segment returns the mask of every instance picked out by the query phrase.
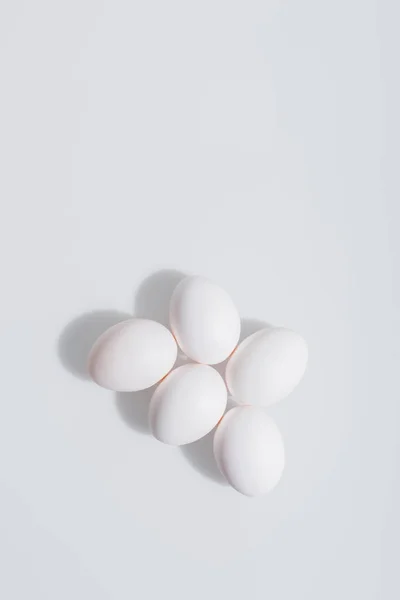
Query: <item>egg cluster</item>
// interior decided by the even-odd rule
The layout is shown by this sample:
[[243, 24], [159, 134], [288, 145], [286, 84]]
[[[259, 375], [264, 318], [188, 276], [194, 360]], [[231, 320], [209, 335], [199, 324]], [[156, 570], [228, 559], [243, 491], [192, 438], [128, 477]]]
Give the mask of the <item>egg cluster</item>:
[[[177, 286], [172, 294], [170, 308], [170, 324], [172, 332], [158, 322], [145, 319], [133, 318], [113, 326], [100, 336], [90, 352], [88, 366], [90, 375], [97, 384], [112, 390], [133, 392], [148, 388], [159, 382], [151, 398], [149, 409], [149, 423], [153, 435], [162, 442], [173, 445], [187, 444], [202, 438], [217, 425], [214, 440], [214, 456], [221, 473], [236, 490], [248, 496], [254, 496], [268, 492], [279, 482], [284, 466], [284, 449], [282, 437], [276, 424], [266, 413], [264, 407], [278, 401], [288, 395], [300, 381], [305, 371], [308, 357], [307, 345], [301, 336], [290, 330], [268, 326], [244, 339], [239, 345], [240, 329], [240, 317], [230, 296], [216, 284], [202, 277], [186, 277]], [[185, 355], [194, 362], [173, 369], [178, 353], [177, 343]], [[226, 360], [225, 381], [213, 366]], [[228, 390], [237, 406], [226, 413]]]

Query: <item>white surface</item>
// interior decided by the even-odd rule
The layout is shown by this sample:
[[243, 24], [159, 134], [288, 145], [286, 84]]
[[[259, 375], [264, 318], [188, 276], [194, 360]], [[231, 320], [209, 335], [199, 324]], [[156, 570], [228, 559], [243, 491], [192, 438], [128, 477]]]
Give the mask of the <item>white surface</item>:
[[[1, 597], [8, 600], [199, 599], [207, 598], [297, 600], [397, 600], [400, 594], [398, 567], [400, 530], [399, 365], [399, 182], [398, 3], [360, 0], [160, 2], [74, 0], [67, 2], [3, 0], [0, 6], [1, 312], [0, 524]], [[242, 316], [292, 327], [309, 342], [310, 360], [306, 377], [291, 397], [270, 409], [284, 437], [287, 463], [282, 480], [270, 496], [250, 500], [221, 485], [212, 462], [210, 438], [183, 449], [165, 447], [145, 432], [145, 392], [136, 401], [101, 389], [82, 376], [83, 358], [94, 337], [124, 312], [165, 320], [167, 291], [180, 275], [165, 270], [196, 273], [217, 281], [231, 294]]]

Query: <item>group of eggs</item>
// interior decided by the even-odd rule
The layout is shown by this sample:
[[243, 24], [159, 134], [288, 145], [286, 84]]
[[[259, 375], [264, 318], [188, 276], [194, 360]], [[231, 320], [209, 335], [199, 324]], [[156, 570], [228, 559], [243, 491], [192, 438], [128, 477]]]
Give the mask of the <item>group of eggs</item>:
[[[170, 306], [170, 325], [172, 333], [160, 323], [145, 319], [133, 318], [113, 326], [100, 336], [91, 350], [88, 363], [89, 373], [96, 383], [111, 390], [133, 392], [148, 388], [159, 382], [151, 398], [149, 409], [149, 421], [152, 434], [162, 442], [177, 446], [197, 441], [217, 426], [214, 439], [214, 456], [221, 473], [236, 490], [248, 496], [254, 496], [268, 492], [279, 482], [284, 466], [284, 449], [282, 437], [276, 424], [266, 413], [264, 407], [286, 397], [300, 381], [306, 369], [308, 354], [306, 342], [299, 334], [284, 328], [266, 327], [244, 339], [239, 345], [240, 319], [237, 309], [227, 292], [214, 283], [202, 277], [192, 276], [183, 279], [173, 291]], [[192, 362], [172, 370], [177, 358], [178, 346]], [[225, 381], [213, 366], [228, 359], [225, 372]], [[237, 406], [226, 413], [228, 390]]]

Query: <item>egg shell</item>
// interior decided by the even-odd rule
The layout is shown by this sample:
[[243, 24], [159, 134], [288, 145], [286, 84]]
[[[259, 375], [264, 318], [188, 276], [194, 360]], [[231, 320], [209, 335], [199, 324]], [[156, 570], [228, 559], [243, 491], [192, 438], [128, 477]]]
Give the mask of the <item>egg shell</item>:
[[224, 413], [227, 402], [227, 391], [224, 381], [217, 371], [210, 366], [197, 364], [189, 364], [180, 367], [170, 373], [157, 387], [150, 402], [149, 415], [149, 422], [152, 433], [158, 440], [171, 445], [181, 445], [193, 442], [204, 436], [213, 429]]
[[308, 347], [302, 336], [288, 329], [268, 327], [257, 332], [248, 337], [239, 345], [228, 362], [225, 375], [228, 388], [238, 404], [257, 404], [266, 406], [274, 403], [289, 395], [301, 380], [306, 369], [308, 358]]
[[252, 406], [241, 406], [229, 410], [223, 418], [216, 431], [214, 438], [214, 454], [218, 467], [231, 486], [244, 495], [251, 496], [261, 495], [269, 492], [276, 486], [280, 479], [284, 468], [285, 458], [283, 440], [276, 423], [268, 416], [263, 408]]
[[177, 357], [177, 343], [169, 330], [158, 322], [145, 319], [133, 318], [117, 324], [110, 328], [100, 336], [93, 346], [88, 359], [88, 370], [93, 380], [101, 386], [116, 391], [138, 391], [150, 387], [159, 381], [172, 369]]
[[170, 308], [170, 320], [171, 328], [180, 346], [185, 354], [193, 360], [205, 364], [216, 364], [222, 362], [232, 353], [238, 342], [240, 334], [240, 318], [237, 310], [232, 300], [226, 291], [214, 283], [202, 277], [192, 276], [184, 279], [180, 282], [172, 294]]

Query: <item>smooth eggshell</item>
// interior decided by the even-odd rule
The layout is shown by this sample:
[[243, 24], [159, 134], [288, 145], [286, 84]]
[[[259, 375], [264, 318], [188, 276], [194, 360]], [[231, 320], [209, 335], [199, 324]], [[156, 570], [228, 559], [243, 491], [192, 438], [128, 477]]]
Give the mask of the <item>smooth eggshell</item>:
[[216, 370], [209, 366], [197, 364], [190, 364], [179, 367], [169, 374], [157, 387], [150, 402], [149, 417], [150, 427], [153, 434], [157, 439], [167, 444], [180, 445], [191, 443], [201, 438], [211, 431], [224, 414], [227, 402], [227, 390], [223, 380]]
[[217, 428], [214, 439], [214, 455], [218, 466], [221, 472], [230, 484], [239, 492], [248, 496], [255, 496], [267, 493], [273, 489], [280, 480], [284, 467], [285, 460], [283, 440], [279, 430], [274, 421], [268, 416], [263, 408], [251, 406], [240, 406], [228, 411]]
[[175, 289], [171, 298], [170, 311], [170, 318], [171, 328], [180, 346], [185, 354], [196, 362], [207, 364], [216, 364], [222, 362], [232, 353], [238, 342], [240, 334], [240, 317], [232, 300], [225, 290], [205, 278], [193, 276], [182, 280]]
[[238, 403], [249, 404], [258, 404], [266, 406], [274, 403], [290, 394], [303, 377], [308, 362], [308, 351], [306, 342], [300, 335], [288, 329], [268, 327], [253, 334], [244, 340], [238, 347], [229, 360], [226, 369], [226, 381], [229, 390]]
[[93, 380], [101, 386], [116, 391], [138, 391], [150, 387], [159, 381], [172, 369], [177, 357], [177, 347], [174, 337], [168, 329], [159, 323], [150, 320], [137, 318], [124, 321], [112, 327], [102, 334], [95, 343], [90, 353], [88, 361], [88, 369]]

